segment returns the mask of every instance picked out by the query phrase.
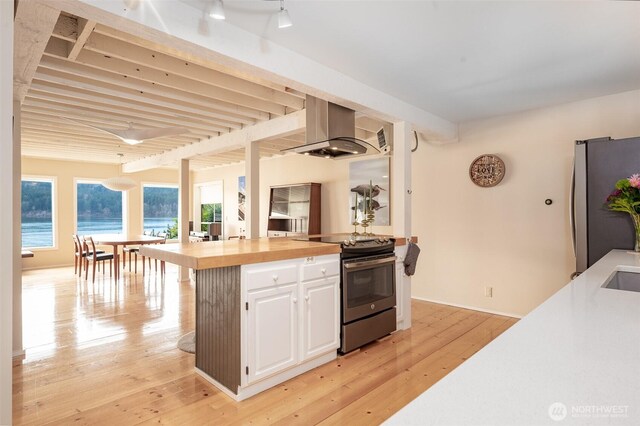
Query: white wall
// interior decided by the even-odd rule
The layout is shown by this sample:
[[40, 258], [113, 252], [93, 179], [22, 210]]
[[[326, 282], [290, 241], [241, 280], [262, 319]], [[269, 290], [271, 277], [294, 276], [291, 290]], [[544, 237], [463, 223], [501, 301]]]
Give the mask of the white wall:
[[[353, 228], [350, 224], [349, 206], [349, 160], [332, 160], [300, 155], [287, 155], [287, 156], [264, 159], [260, 160], [260, 236], [266, 236], [269, 207], [269, 187], [277, 185], [314, 182], [322, 184], [321, 209], [321, 219], [322, 233], [352, 232]], [[238, 235], [239, 227], [243, 227], [244, 223], [237, 221], [237, 206], [238, 176], [244, 175], [244, 163], [194, 172], [193, 179], [194, 184], [219, 180], [224, 181], [224, 235]], [[382, 234], [391, 232], [391, 226], [374, 227], [374, 232]], [[358, 161], [366, 158], [358, 157], [351, 161]]]
[[[567, 283], [575, 265], [568, 216], [568, 199], [575, 140], [606, 136], [619, 138], [640, 136], [640, 90], [464, 124], [460, 128], [460, 143], [436, 147], [422, 142], [413, 156], [413, 232], [420, 237], [422, 251], [412, 287], [414, 297], [520, 315], [527, 313]], [[483, 153], [497, 153], [506, 163], [506, 175], [501, 184], [493, 188], [479, 188], [469, 180], [468, 169], [472, 159]], [[484, 297], [484, 286], [493, 286], [493, 298]], [[549, 207], [543, 202], [549, 197], [554, 203]]]
[[5, 1], [0, 1], [0, 54], [2, 58], [0, 62], [0, 206], [0, 234], [4, 236], [0, 241], [0, 308], [0, 424], [11, 424], [12, 414], [12, 308], [13, 300], [12, 296], [14, 256], [18, 256], [13, 251], [14, 242], [11, 237], [13, 233], [12, 187], [13, 183], [12, 133], [13, 97], [13, 2]]

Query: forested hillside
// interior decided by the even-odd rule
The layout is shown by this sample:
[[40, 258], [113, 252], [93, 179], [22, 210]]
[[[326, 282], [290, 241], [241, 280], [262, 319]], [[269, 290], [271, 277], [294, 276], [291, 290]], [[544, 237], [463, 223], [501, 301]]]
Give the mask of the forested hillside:
[[51, 183], [49, 182], [27, 181], [22, 181], [22, 218], [39, 219], [50, 219], [52, 214]]

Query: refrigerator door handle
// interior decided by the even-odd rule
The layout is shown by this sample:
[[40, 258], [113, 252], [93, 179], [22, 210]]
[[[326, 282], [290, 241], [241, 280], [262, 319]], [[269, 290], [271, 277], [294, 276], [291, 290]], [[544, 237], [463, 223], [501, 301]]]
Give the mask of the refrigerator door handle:
[[576, 239], [576, 235], [575, 210], [575, 159], [574, 157], [572, 167], [572, 175], [570, 188], [569, 195], [569, 219], [572, 236], [572, 244], [573, 248], [574, 256], [577, 256]]

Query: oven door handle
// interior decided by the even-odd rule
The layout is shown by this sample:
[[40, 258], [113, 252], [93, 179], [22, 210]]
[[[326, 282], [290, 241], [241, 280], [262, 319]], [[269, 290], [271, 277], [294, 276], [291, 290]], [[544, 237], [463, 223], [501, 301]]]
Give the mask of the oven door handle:
[[385, 258], [369, 260], [365, 261], [357, 262], [344, 263], [344, 268], [347, 269], [359, 268], [361, 267], [379, 265], [389, 263], [394, 263], [397, 258], [396, 256], [385, 257]]

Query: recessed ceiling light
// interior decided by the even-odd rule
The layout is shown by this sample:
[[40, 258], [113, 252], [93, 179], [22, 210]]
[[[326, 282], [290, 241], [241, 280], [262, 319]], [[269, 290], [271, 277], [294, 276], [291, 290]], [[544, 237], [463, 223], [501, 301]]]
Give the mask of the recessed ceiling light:
[[223, 5], [222, 0], [213, 0], [209, 14], [210, 17], [217, 20], [225, 20], [225, 14]]
[[124, 142], [130, 145], [136, 145], [142, 143], [142, 141], [141, 140], [126, 138], [121, 138]]

